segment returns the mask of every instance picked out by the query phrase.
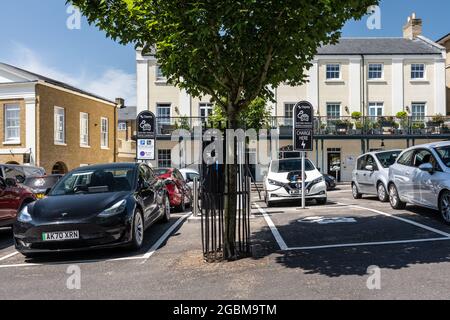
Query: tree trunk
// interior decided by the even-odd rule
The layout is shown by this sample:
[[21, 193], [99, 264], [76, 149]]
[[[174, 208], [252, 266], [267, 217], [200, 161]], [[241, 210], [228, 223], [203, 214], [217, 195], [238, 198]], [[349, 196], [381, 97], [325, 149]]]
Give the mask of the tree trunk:
[[[236, 232], [237, 200], [237, 175], [238, 171], [237, 158], [237, 149], [235, 143], [232, 141], [226, 141], [226, 152], [228, 152], [228, 146], [233, 146], [234, 150], [234, 163], [230, 164], [226, 162], [225, 169], [225, 185], [224, 208], [224, 259], [229, 260], [233, 260], [237, 258], [236, 243]], [[230, 107], [228, 111], [229, 123], [228, 129], [238, 129], [238, 123], [237, 119], [236, 108]]]

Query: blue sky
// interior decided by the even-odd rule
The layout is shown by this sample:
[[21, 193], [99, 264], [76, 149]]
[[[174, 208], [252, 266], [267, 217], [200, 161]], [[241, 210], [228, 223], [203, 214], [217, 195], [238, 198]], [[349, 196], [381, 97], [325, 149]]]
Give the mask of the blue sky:
[[[8, 63], [61, 80], [112, 99], [119, 96], [127, 98], [128, 104], [135, 104], [135, 54], [132, 46], [122, 46], [105, 37], [104, 33], [88, 25], [83, 18], [80, 30], [70, 30], [65, 26], [69, 16], [65, 0], [2, 0], [0, 6], [0, 61]], [[367, 19], [358, 22], [350, 21], [343, 30], [343, 36], [350, 37], [402, 37], [402, 28], [408, 15], [414, 12], [424, 20], [424, 35], [434, 40], [450, 32], [450, 24], [447, 19], [450, 11], [450, 0], [381, 0], [381, 30], [369, 30], [366, 26]]]

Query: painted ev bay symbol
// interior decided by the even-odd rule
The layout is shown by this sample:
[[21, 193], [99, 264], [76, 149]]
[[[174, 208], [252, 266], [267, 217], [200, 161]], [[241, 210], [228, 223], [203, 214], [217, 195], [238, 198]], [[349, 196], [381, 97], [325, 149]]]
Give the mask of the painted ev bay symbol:
[[349, 223], [354, 223], [358, 222], [353, 218], [343, 217], [328, 217], [315, 216], [311, 217], [308, 217], [297, 221], [300, 223], [306, 223], [313, 224], [315, 223], [323, 225], [328, 224]]

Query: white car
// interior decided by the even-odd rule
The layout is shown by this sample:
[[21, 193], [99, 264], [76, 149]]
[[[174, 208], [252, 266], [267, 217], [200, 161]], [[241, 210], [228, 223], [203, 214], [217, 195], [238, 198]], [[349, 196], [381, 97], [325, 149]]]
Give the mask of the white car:
[[181, 169], [179, 170], [183, 176], [188, 186], [192, 189], [193, 189], [194, 178], [197, 178], [199, 181], [200, 176], [199, 172], [195, 170], [186, 168], [185, 169]]
[[[302, 194], [301, 159], [291, 159], [275, 160], [271, 162], [268, 173], [264, 181], [265, 199], [268, 208], [275, 203], [294, 200], [301, 200]], [[325, 180], [323, 176], [310, 160], [305, 160], [306, 173], [306, 178], [305, 183], [307, 200], [316, 200], [317, 204], [323, 205], [327, 203], [327, 188]]]

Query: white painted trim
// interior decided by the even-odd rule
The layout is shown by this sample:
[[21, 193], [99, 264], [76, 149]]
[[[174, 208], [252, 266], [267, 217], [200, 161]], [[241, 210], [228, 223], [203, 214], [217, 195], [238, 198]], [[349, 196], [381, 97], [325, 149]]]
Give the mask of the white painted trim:
[[349, 107], [350, 113], [355, 112], [361, 112], [362, 106], [362, 100], [360, 86], [361, 88], [361, 65], [362, 59], [354, 59], [350, 60], [349, 69], [349, 101], [350, 105]]
[[72, 94], [89, 99], [95, 101], [103, 103], [114, 107], [115, 109], [116, 105], [116, 104], [112, 102], [98, 98], [72, 90], [60, 87], [60, 86], [55, 85], [48, 83], [44, 81], [38, 81], [38, 84], [42, 85], [55, 89]]
[[141, 113], [143, 111], [149, 110], [149, 94], [150, 96], [149, 87], [149, 60], [137, 60], [137, 114]]
[[306, 84], [307, 88], [307, 100], [313, 105], [316, 110], [319, 110], [319, 88], [318, 69], [319, 71], [318, 65], [318, 61], [314, 61], [312, 62], [312, 66], [308, 71], [308, 76], [309, 82]]
[[[109, 150], [109, 133], [110, 135], [109, 124], [110, 126], [109, 119], [106, 117], [101, 117], [100, 120], [100, 143], [101, 149], [105, 150]], [[106, 135], [107, 133], [106, 141], [106, 145], [102, 145], [102, 138], [103, 132], [102, 130], [103, 120], [106, 120], [106, 130], [107, 128]]]
[[[418, 55], [394, 54], [392, 55], [364, 55], [366, 60], [387, 60], [398, 59], [398, 58], [406, 60], [424, 60], [429, 61], [431, 60], [442, 59], [442, 54], [430, 54]], [[323, 61], [328, 61], [332, 62], [333, 60], [346, 61], [354, 59], [361, 56], [358, 53], [353, 55], [318, 55], [314, 57], [314, 60]]]
[[395, 115], [396, 113], [404, 110], [404, 99], [405, 99], [404, 95], [405, 91], [404, 88], [404, 61], [402, 58], [392, 59], [392, 114]]
[[[54, 144], [56, 145], [60, 145], [67, 146], [66, 141], [67, 143], [66, 136], [66, 128], [67, 120], [66, 115], [65, 108], [57, 106], [54, 106], [53, 121], [53, 128], [54, 128], [53, 132], [53, 136]], [[55, 118], [57, 113], [56, 111], [58, 110], [63, 110], [64, 123], [63, 130], [63, 137], [64, 141], [60, 141], [56, 140], [56, 122], [55, 124], [56, 119]]]
[[446, 84], [446, 74], [445, 61], [440, 62], [436, 62], [434, 65], [435, 69], [434, 71], [435, 77], [435, 82], [434, 86], [435, 92], [435, 97], [434, 101], [435, 105], [435, 114], [446, 115], [447, 110], [446, 109], [446, 101], [447, 97], [446, 90], [447, 89]]
[[26, 135], [25, 140], [26, 144], [26, 148], [30, 150], [30, 165], [36, 165], [36, 156], [35, 158], [37, 148], [36, 125], [36, 103], [35, 99], [29, 99], [25, 101], [25, 133]]
[[17, 140], [15, 141], [3, 141], [3, 143], [1, 144], [6, 145], [21, 145], [21, 140]]
[[24, 148], [14, 148], [10, 149], [0, 149], [0, 155], [18, 155], [29, 154], [29, 151], [31, 150]]
[[192, 116], [191, 111], [191, 98], [187, 91], [183, 89], [180, 89], [179, 92], [179, 108], [180, 116]]

